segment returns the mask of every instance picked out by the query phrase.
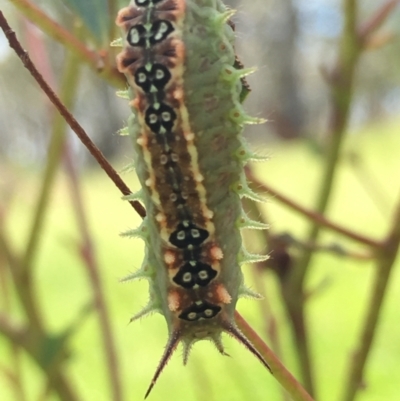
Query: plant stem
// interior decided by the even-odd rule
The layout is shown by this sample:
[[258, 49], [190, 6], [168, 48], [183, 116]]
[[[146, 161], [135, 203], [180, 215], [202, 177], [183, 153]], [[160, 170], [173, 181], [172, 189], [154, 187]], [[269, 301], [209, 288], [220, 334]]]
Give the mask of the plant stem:
[[[332, 108], [330, 124], [331, 135], [326, 162], [315, 210], [319, 214], [323, 215], [328, 205], [337, 169], [340, 152], [348, 120], [350, 110], [355, 69], [360, 53], [360, 44], [358, 39], [356, 23], [357, 7], [356, 0], [343, 0], [343, 5], [345, 17], [344, 28], [340, 40], [338, 60], [332, 74], [331, 90]], [[288, 312], [291, 319], [302, 372], [306, 387], [313, 395], [313, 381], [307, 331], [304, 313], [304, 280], [313, 255], [312, 249], [304, 249], [298, 262], [283, 290]], [[320, 229], [320, 225], [314, 222], [311, 226], [305, 242], [311, 244], [316, 242]]]
[[293, 401], [313, 401], [313, 399], [295, 378], [291, 374], [253, 329], [249, 325], [238, 312], [235, 312], [235, 320], [239, 328], [252, 343], [255, 347], [265, 359], [272, 370], [274, 378], [278, 381], [289, 394], [292, 397]]
[[[345, 13], [345, 26], [341, 37], [338, 61], [333, 73], [331, 91], [332, 105], [331, 120], [330, 124], [331, 128], [331, 134], [326, 163], [320, 186], [319, 196], [316, 205], [315, 210], [318, 214], [323, 215], [327, 207], [332, 190], [339, 159], [340, 152], [348, 121], [351, 103], [355, 67], [357, 63], [360, 52], [358, 39], [356, 29], [356, 15], [357, 11], [356, 0], [343, 0]], [[292, 280], [296, 283], [296, 286], [301, 286], [304, 280], [312, 255], [312, 250], [305, 250], [293, 274]], [[320, 229], [320, 225], [315, 223], [311, 227], [306, 242], [309, 243], [315, 243]], [[378, 245], [376, 242], [372, 245]]]
[[392, 220], [392, 227], [383, 244], [380, 252], [376, 270], [374, 283], [371, 292], [371, 298], [366, 319], [358, 347], [353, 356], [348, 376], [348, 381], [344, 392], [343, 401], [353, 401], [357, 392], [360, 388], [362, 382], [364, 369], [369, 355], [377, 328], [379, 316], [381, 312], [383, 303], [391, 272], [393, 271], [394, 263], [399, 252], [400, 240], [400, 198]]
[[23, 15], [31, 21], [50, 37], [60, 43], [81, 61], [88, 65], [93, 70], [100, 74], [102, 78], [111, 84], [123, 89], [125, 81], [123, 75], [119, 73], [116, 69], [106, 64], [104, 66], [105, 57], [94, 51], [88, 49], [86, 45], [52, 19], [39, 8], [29, 0], [9, 0]]
[[333, 222], [321, 214], [313, 210], [307, 209], [296, 202], [290, 199], [277, 190], [273, 188], [268, 184], [257, 179], [254, 175], [251, 169], [247, 167], [246, 170], [246, 175], [250, 182], [254, 185], [253, 189], [256, 191], [265, 192], [265, 191], [272, 195], [274, 200], [276, 200], [305, 216], [319, 226], [336, 232], [367, 246], [378, 249], [382, 245], [379, 241], [365, 236]]
[[111, 18], [110, 17], [109, 35], [109, 39], [114, 40], [117, 34], [117, 26], [115, 23], [115, 19], [117, 15], [119, 5], [117, 0], [107, 0], [108, 4], [108, 12]]
[[70, 181], [70, 191], [72, 198], [73, 207], [75, 211], [78, 225], [82, 238], [81, 252], [90, 281], [93, 292], [96, 308], [98, 313], [101, 331], [107, 362], [112, 391], [112, 401], [122, 401], [122, 390], [119, 365], [114, 338], [106, 305], [105, 297], [101, 283], [99, 268], [96, 258], [93, 244], [89, 230], [89, 225], [87, 220], [77, 174], [76, 170], [71, 159], [71, 155], [67, 147], [65, 154], [65, 161], [66, 167]]
[[[26, 272], [33, 264], [36, 253], [41, 239], [49, 203], [52, 189], [54, 185], [56, 176], [65, 144], [65, 131], [64, 127], [65, 123], [60, 114], [56, 113], [54, 116], [51, 138], [48, 151], [48, 157], [41, 184], [40, 194], [35, 209], [32, 223], [22, 264]], [[74, 55], [68, 52], [64, 73], [62, 77], [60, 90], [61, 96], [66, 107], [70, 108], [73, 102], [78, 81], [78, 77], [79, 65]]]
[[[54, 179], [64, 142], [61, 129], [62, 121], [57, 115], [54, 126], [48, 161], [41, 190], [25, 252], [21, 260], [16, 257], [6, 239], [2, 230], [0, 230], [0, 246], [9, 264], [12, 278], [20, 301], [24, 309], [29, 325], [13, 332], [14, 326], [8, 325], [3, 318], [3, 326], [0, 330], [14, 343], [25, 349], [42, 369], [47, 377], [49, 385], [63, 401], [78, 401], [75, 391], [66, 378], [63, 369], [62, 363], [66, 354], [65, 349], [61, 348], [55, 355], [50, 367], [43, 363], [42, 352], [46, 343], [52, 336], [45, 330], [33, 284], [33, 268], [34, 256], [38, 247], [51, 190], [53, 186]], [[0, 25], [9, 40], [11, 45], [16, 47], [25, 66], [33, 65], [29, 58], [20, 45], [0, 10]], [[70, 59], [67, 63], [67, 72], [64, 76], [63, 89], [66, 93], [72, 92], [69, 96], [72, 100], [74, 93], [73, 84], [71, 84], [76, 75], [75, 67], [76, 62]], [[43, 82], [47, 83], [35, 68], [34, 72]], [[72, 72], [72, 76], [68, 75]]]

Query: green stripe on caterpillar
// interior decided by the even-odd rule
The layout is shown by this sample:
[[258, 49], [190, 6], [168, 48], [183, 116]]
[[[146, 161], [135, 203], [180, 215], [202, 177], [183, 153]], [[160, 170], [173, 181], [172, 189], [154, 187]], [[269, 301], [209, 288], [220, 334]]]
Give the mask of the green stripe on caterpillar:
[[124, 34], [124, 49], [117, 59], [119, 70], [126, 75], [131, 88], [129, 92], [133, 114], [129, 121], [129, 131], [134, 143], [136, 169], [142, 188], [140, 196], [145, 204], [147, 216], [141, 227], [129, 233], [146, 241], [146, 256], [141, 269], [128, 279], [148, 277], [150, 285], [150, 304], [132, 319], [157, 311], [162, 313], [167, 321], [169, 337], [166, 349], [147, 392], [146, 398], [179, 342], [184, 346], [183, 358], [186, 363], [192, 344], [203, 339], [211, 340], [222, 355], [224, 351], [220, 333], [226, 332], [241, 342], [268, 368], [268, 364], [235, 324], [234, 313], [238, 298], [247, 292], [244, 286], [240, 263], [266, 258], [248, 254], [242, 247], [240, 229], [244, 227], [265, 228], [262, 224], [249, 221], [242, 209], [240, 199], [243, 195], [259, 201], [261, 199], [248, 188], [242, 165], [252, 158], [241, 136], [243, 124], [261, 122], [247, 116], [240, 103], [249, 91], [242, 78], [253, 70], [244, 70], [235, 57], [233, 27], [228, 21], [232, 14], [219, 0], [136, 0], [118, 13], [117, 22]]

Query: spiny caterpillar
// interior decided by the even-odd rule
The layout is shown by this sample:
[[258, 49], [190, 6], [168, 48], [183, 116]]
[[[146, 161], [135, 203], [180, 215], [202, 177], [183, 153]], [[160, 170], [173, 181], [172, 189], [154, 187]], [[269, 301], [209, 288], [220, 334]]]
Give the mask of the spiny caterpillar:
[[147, 278], [150, 283], [150, 302], [134, 319], [156, 311], [164, 315], [168, 324], [169, 336], [166, 348], [146, 395], [148, 395], [179, 342], [183, 343], [183, 359], [186, 364], [191, 347], [197, 340], [210, 339], [221, 354], [225, 354], [220, 335], [225, 332], [234, 337], [246, 347], [268, 368], [268, 364], [235, 324], [234, 313], [238, 296], [255, 295], [244, 286], [240, 264], [264, 260], [265, 256], [251, 255], [242, 249], [240, 228], [266, 229], [265, 225], [249, 220], [242, 210], [240, 198], [245, 196], [255, 200], [261, 199], [248, 188], [242, 166], [250, 160], [257, 157], [249, 152], [241, 135], [243, 124], [260, 122], [243, 113], [241, 98], [246, 88], [243, 84], [243, 77], [253, 71], [244, 69], [236, 59], [233, 46], [234, 32], [229, 20], [233, 13], [224, 6], [220, 0], [134, 0], [132, 4], [119, 12], [116, 22], [122, 29], [124, 37], [124, 49], [117, 59], [119, 70], [126, 75], [130, 86], [129, 94], [133, 114], [129, 120], [129, 132], [134, 142], [136, 171], [142, 186], [140, 193], [132, 195], [129, 199], [142, 199], [148, 214], [141, 226], [127, 234], [142, 238], [146, 243], [146, 257], [141, 269], [126, 279]]

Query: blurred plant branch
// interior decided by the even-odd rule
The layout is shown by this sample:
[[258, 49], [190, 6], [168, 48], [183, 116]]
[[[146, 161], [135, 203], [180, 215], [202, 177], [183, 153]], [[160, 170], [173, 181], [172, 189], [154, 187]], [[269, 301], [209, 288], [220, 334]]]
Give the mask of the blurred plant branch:
[[[65, 122], [60, 114], [54, 112], [52, 127], [52, 131], [48, 151], [48, 156], [46, 165], [41, 183], [38, 200], [33, 213], [33, 220], [29, 234], [22, 263], [25, 274], [29, 275], [35, 258], [44, 227], [45, 219], [59, 164], [65, 145], [66, 138], [64, 126]], [[70, 53], [67, 58], [60, 87], [60, 93], [64, 103], [69, 108], [72, 106], [79, 77], [79, 65], [76, 61], [76, 57]], [[47, 55], [42, 55], [43, 59]]]
[[274, 188], [273, 188], [268, 184], [257, 179], [250, 168], [246, 166], [246, 175], [253, 185], [251, 188], [258, 192], [266, 192], [273, 195], [274, 199], [305, 216], [319, 226], [336, 232], [353, 240], [368, 246], [374, 249], [380, 247], [381, 243], [378, 241], [362, 235], [355, 232], [331, 221], [326, 217], [324, 215], [313, 210], [308, 209], [302, 206], [295, 201], [287, 197]]
[[113, 85], [121, 88], [125, 86], [125, 82], [124, 78], [117, 70], [114, 65], [109, 62], [114, 59], [107, 54], [104, 50], [97, 52], [89, 49], [83, 42], [52, 19], [32, 2], [28, 0], [9, 0], [23, 15], [31, 21], [50, 37], [61, 44], [72, 53], [76, 55], [77, 59], [86, 64], [108, 82]]
[[66, 401], [79, 401], [65, 374], [62, 362], [66, 358], [69, 353], [65, 346], [65, 339], [59, 338], [46, 333], [37, 305], [36, 297], [33, 294], [32, 281], [21, 280], [21, 266], [19, 261], [12, 250], [5, 237], [2, 227], [0, 227], [0, 251], [5, 255], [9, 265], [14, 286], [25, 312], [29, 324], [26, 326], [13, 324], [6, 316], [0, 315], [0, 332], [13, 344], [25, 350], [46, 374], [49, 384], [58, 394], [61, 400]]
[[357, 392], [361, 387], [365, 367], [372, 345], [373, 341], [378, 325], [378, 321], [382, 308], [384, 298], [395, 261], [399, 251], [400, 243], [400, 196], [392, 220], [392, 226], [383, 242], [378, 254], [374, 282], [372, 286], [370, 303], [366, 309], [367, 315], [357, 348], [354, 353], [350, 364], [348, 376], [347, 377], [348, 381], [344, 391], [343, 401], [353, 401]]
[[360, 25], [357, 31], [358, 36], [361, 43], [359, 44], [364, 48], [368, 48], [369, 43], [372, 41], [372, 37], [376, 31], [382, 26], [390, 15], [394, 10], [400, 3], [400, 0], [389, 0], [384, 4], [372, 15], [370, 19], [361, 24]]
[[100, 327], [100, 331], [103, 338], [103, 343], [107, 361], [107, 367], [112, 389], [112, 401], [122, 401], [123, 397], [122, 393], [121, 378], [116, 348], [116, 344], [111, 326], [105, 297], [101, 283], [100, 272], [99, 266], [97, 262], [92, 239], [89, 229], [88, 221], [86, 215], [77, 172], [73, 162], [71, 159], [70, 147], [66, 146], [64, 153], [64, 159], [70, 183], [70, 192], [74, 211], [75, 211], [77, 222], [82, 239], [80, 246], [80, 254], [89, 277], [93, 294], [95, 304], [99, 319]]

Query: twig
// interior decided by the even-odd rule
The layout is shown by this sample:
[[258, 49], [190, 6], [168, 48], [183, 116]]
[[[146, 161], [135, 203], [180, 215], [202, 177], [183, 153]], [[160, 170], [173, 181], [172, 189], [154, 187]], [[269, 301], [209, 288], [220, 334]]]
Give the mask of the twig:
[[[118, 174], [108, 162], [104, 156], [88, 136], [85, 131], [63, 104], [38, 71], [30, 59], [28, 54], [24, 51], [17, 38], [14, 31], [10, 27], [2, 12], [0, 10], [0, 25], [8, 40], [11, 48], [13, 49], [44, 92], [60, 113], [65, 119], [67, 123], [96, 160], [100, 166], [123, 194], [126, 195], [132, 194], [130, 190]], [[129, 202], [139, 215], [144, 218], [146, 214], [144, 207], [136, 201]]]
[[[259, 262], [252, 270], [253, 277], [253, 281], [255, 286], [255, 290], [264, 298], [258, 302], [260, 311], [260, 319], [264, 322], [265, 330], [271, 344], [273, 350], [276, 354], [277, 357], [282, 359], [282, 349], [279, 334], [279, 326], [276, 318], [273, 314], [270, 303], [268, 297], [267, 291], [265, 290], [263, 277], [262, 273], [264, 264]], [[283, 390], [282, 398], [284, 401], [288, 401], [288, 396], [287, 392]]]
[[[107, 0], [108, 4], [108, 14], [110, 17], [109, 35], [109, 39], [114, 40], [117, 33], [117, 26], [115, 23], [115, 19], [117, 15], [118, 9], [118, 4], [117, 0]], [[122, 77], [124, 86], [125, 84], [125, 79], [123, 78]], [[115, 59], [113, 60], [115, 64]], [[122, 74], [119, 75], [123, 77]]]
[[271, 368], [274, 377], [284, 388], [290, 395], [294, 401], [312, 401], [314, 400], [284, 366], [258, 335], [249, 325], [238, 312], [235, 312], [235, 319], [240, 330], [245, 334], [260, 353], [265, 359]]
[[349, 162], [358, 181], [377, 209], [383, 217], [388, 218], [390, 207], [389, 197], [385, 192], [383, 186], [380, 185], [382, 177], [376, 175], [375, 171], [367, 166], [362, 155], [355, 152], [352, 152], [349, 156]]
[[339, 225], [329, 220], [322, 214], [306, 208], [282, 194], [268, 184], [257, 179], [250, 168], [246, 168], [246, 174], [250, 182], [254, 184], [254, 189], [258, 191], [265, 191], [272, 195], [275, 199], [307, 217], [317, 225], [336, 232], [363, 244], [371, 247], [375, 249], [379, 249], [381, 245], [379, 241], [362, 235]]
[[393, 270], [394, 264], [399, 251], [400, 243], [400, 198], [392, 220], [392, 227], [384, 242], [379, 256], [374, 283], [371, 292], [372, 296], [367, 310], [368, 312], [358, 347], [354, 353], [348, 377], [348, 381], [343, 398], [344, 401], [353, 401], [362, 381], [364, 369], [369, 355], [377, 328], [380, 315], [390, 276]]
[[86, 269], [88, 273], [94, 295], [95, 303], [98, 314], [107, 362], [107, 366], [111, 383], [113, 401], [122, 401], [122, 388], [120, 376], [119, 365], [114, 338], [107, 309], [99, 272], [99, 268], [96, 259], [93, 245], [83, 204], [81, 192], [76, 171], [72, 162], [69, 148], [67, 148], [64, 156], [67, 171], [70, 179], [70, 191], [72, 198], [73, 208], [75, 211], [78, 225], [82, 238], [81, 255], [85, 263]]
[[107, 81], [115, 86], [122, 87], [126, 84], [122, 74], [119, 73], [115, 68], [111, 68], [103, 62], [108, 58], [101, 56], [105, 52], [98, 53], [87, 48], [86, 45], [52, 19], [29, 0], [9, 0], [24, 15], [33, 22], [44, 32], [56, 41], [60, 43], [71, 52], [77, 56], [77, 58], [87, 64]]
[[373, 16], [359, 27], [357, 31], [358, 36], [363, 46], [367, 43], [371, 35], [384, 23], [396, 6], [400, 5], [400, 0], [389, 0], [378, 9]]
[[[355, 67], [360, 54], [360, 45], [356, 30], [357, 0], [343, 0], [343, 5], [345, 17], [344, 28], [340, 40], [338, 60], [331, 74], [331, 87], [332, 109], [330, 120], [330, 130], [331, 134], [325, 168], [321, 181], [320, 189], [315, 209], [317, 213], [323, 215], [327, 207], [333, 187], [340, 152], [347, 124], [351, 104], [353, 83]], [[283, 294], [292, 324], [302, 372], [306, 388], [313, 394], [313, 381], [307, 331], [304, 314], [304, 282], [313, 254], [312, 250], [305, 248], [283, 289]], [[314, 221], [310, 228], [305, 243], [315, 243], [321, 227]]]
[[[20, 348], [13, 343], [10, 344], [10, 357], [12, 361], [13, 369], [9, 371], [5, 368], [0, 367], [10, 380], [13, 388], [16, 400], [25, 401], [27, 400], [22, 375]], [[8, 285], [8, 275], [5, 266], [7, 262], [5, 256], [0, 251], [0, 289], [1, 299], [5, 312], [10, 312], [11, 308], [11, 293], [10, 288]], [[0, 230], [4, 229], [2, 216], [0, 218]], [[2, 209], [1, 204], [0, 209], [0, 217], [3, 214], [1, 210]]]
[[[356, 0], [343, 0], [343, 6], [345, 14], [345, 22], [343, 32], [340, 41], [339, 55], [335, 68], [333, 69], [331, 87], [332, 108], [330, 124], [331, 124], [331, 140], [329, 144], [325, 170], [321, 182], [321, 188], [317, 202], [316, 211], [320, 214], [324, 214], [327, 207], [332, 189], [337, 167], [340, 152], [347, 125], [352, 97], [353, 84], [355, 67], [358, 61], [361, 50], [356, 26], [357, 4]], [[293, 280], [296, 282], [303, 282], [313, 252], [305, 251], [297, 268]], [[307, 242], [314, 243], [319, 233], [319, 224], [314, 224], [310, 229]]]
[[10, 268], [11, 275], [14, 285], [27, 317], [31, 323], [32, 329], [39, 331], [42, 329], [42, 318], [36, 304], [36, 299], [33, 295], [30, 276], [26, 276], [22, 274], [22, 268], [20, 260], [15, 255], [4, 233], [3, 229], [0, 225], [0, 251], [2, 251]]
[[[39, 194], [33, 213], [33, 219], [28, 236], [22, 263], [25, 275], [31, 274], [31, 267], [34, 263], [34, 259], [41, 239], [43, 238], [42, 234], [51, 194], [55, 181], [56, 175], [65, 143], [65, 129], [63, 129], [65, 122], [61, 115], [55, 113], [53, 122], [50, 142], [47, 154], [48, 155], [41, 183]], [[66, 60], [61, 82], [60, 89], [64, 103], [68, 108], [72, 105], [79, 76], [79, 66], [75, 56], [69, 53]], [[49, 81], [50, 77], [45, 77]]]

